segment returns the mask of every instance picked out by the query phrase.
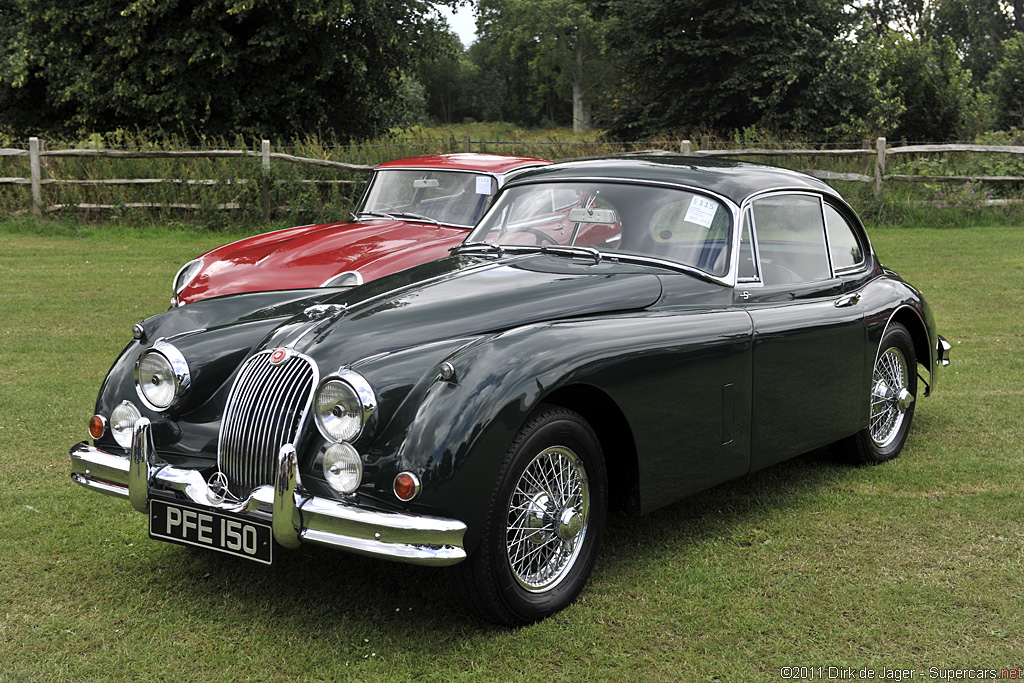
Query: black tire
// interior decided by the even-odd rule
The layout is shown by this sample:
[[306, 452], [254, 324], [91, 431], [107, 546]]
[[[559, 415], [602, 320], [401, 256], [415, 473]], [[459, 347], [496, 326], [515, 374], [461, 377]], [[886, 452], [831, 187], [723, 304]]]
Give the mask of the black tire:
[[[467, 560], [448, 569], [452, 586], [467, 609], [485, 619], [509, 626], [518, 626], [538, 621], [568, 606], [581, 592], [591, 572], [605, 525], [608, 498], [606, 469], [600, 444], [591, 426], [579, 414], [561, 407], [541, 405], [524, 424], [510, 446], [493, 491], [483, 535], [478, 547]], [[555, 477], [563, 484], [559, 487], [554, 484]]]
[[857, 464], [879, 464], [897, 457], [902, 449], [909, 433], [915, 409], [918, 381], [915, 352], [910, 334], [904, 326], [898, 323], [891, 323], [884, 332], [875, 361], [870, 396], [869, 426], [834, 445], [842, 457]]

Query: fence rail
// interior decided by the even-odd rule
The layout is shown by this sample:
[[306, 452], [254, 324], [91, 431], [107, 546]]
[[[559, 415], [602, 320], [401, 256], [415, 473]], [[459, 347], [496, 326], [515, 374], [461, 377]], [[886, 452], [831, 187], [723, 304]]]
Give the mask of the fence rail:
[[[134, 202], [114, 205], [94, 203], [61, 204], [45, 205], [42, 196], [43, 187], [56, 185], [89, 187], [177, 185], [190, 186], [245, 185], [251, 183], [261, 183], [264, 216], [271, 217], [268, 184], [287, 182], [282, 180], [266, 182], [259, 178], [199, 179], [158, 178], [100, 179], [43, 178], [43, 167], [47, 158], [178, 159], [204, 159], [259, 158], [264, 172], [270, 169], [271, 160], [341, 171], [370, 172], [374, 166], [272, 152], [269, 140], [262, 140], [261, 151], [245, 150], [147, 150], [79, 149], [45, 150], [40, 138], [31, 137], [27, 149], [0, 148], [0, 157], [29, 157], [29, 177], [0, 177], [0, 185], [30, 185], [33, 215], [40, 217], [46, 212], [74, 208], [88, 210], [110, 210], [118, 207], [155, 209], [164, 208], [191, 210], [200, 208], [200, 204]], [[673, 152], [705, 157], [801, 157], [836, 158], [861, 157], [861, 173], [849, 173], [818, 169], [799, 169], [806, 173], [826, 181], [873, 183], [875, 197], [882, 198], [885, 182], [938, 183], [975, 181], [992, 182], [1024, 182], [1024, 175], [914, 175], [885, 173], [886, 161], [890, 155], [918, 154], [923, 155], [958, 153], [1024, 155], [1024, 146], [963, 144], [923, 144], [888, 147], [884, 136], [860, 148], [842, 149], [712, 149], [709, 137], [704, 137], [696, 147], [688, 139], [670, 144]], [[470, 152], [475, 144], [478, 150], [527, 145], [567, 145], [579, 147], [591, 143], [527, 143], [500, 141], [472, 141], [465, 136], [461, 141], [450, 140], [450, 151]], [[303, 179], [295, 182], [318, 186], [349, 185], [360, 182], [352, 179]], [[237, 202], [223, 202], [216, 205], [218, 211], [242, 208]], [[1004, 204], [1009, 200], [988, 200], [992, 204]], [[597, 147], [606, 148], [602, 143], [594, 143]]]

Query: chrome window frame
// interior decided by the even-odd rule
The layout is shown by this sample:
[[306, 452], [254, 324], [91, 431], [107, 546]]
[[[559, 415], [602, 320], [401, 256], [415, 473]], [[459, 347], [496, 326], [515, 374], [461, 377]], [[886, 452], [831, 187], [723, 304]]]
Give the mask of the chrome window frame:
[[[805, 284], [825, 281], [836, 278], [843, 274], [863, 268], [867, 261], [867, 254], [870, 249], [870, 244], [862, 244], [864, 253], [862, 262], [858, 266], [835, 269], [832, 259], [830, 242], [824, 208], [826, 200], [832, 196], [811, 190], [801, 189], [780, 189], [767, 190], [750, 196], [745, 199], [741, 207], [741, 215], [750, 212], [751, 230], [758, 274], [756, 279], [737, 279], [737, 283], [745, 286], [758, 287], [765, 287], [760, 266], [760, 252], [756, 224], [752, 209], [755, 202], [767, 198], [783, 196], [805, 196], [815, 198], [818, 203], [818, 211], [820, 215], [829, 277], [813, 280], [803, 280], [797, 283], [789, 284]], [[854, 235], [860, 244], [861, 238], [854, 229]]]

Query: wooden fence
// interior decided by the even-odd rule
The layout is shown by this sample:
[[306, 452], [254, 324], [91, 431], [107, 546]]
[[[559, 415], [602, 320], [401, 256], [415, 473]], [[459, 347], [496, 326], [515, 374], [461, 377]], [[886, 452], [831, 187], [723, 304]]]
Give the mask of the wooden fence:
[[[191, 185], [243, 184], [259, 181], [251, 178], [220, 180], [189, 179], [97, 179], [87, 180], [43, 178], [41, 160], [48, 157], [100, 157], [129, 159], [152, 158], [227, 158], [260, 157], [263, 169], [269, 169], [272, 160], [339, 170], [369, 172], [374, 166], [295, 156], [271, 152], [270, 141], [263, 139], [261, 152], [246, 150], [195, 150], [179, 151], [88, 149], [45, 150], [41, 141], [33, 136], [28, 150], [2, 148], [0, 156], [27, 156], [29, 160], [29, 177], [0, 177], [0, 184], [31, 185], [32, 214], [40, 218], [46, 212], [70, 208], [102, 210], [122, 206], [126, 208], [156, 208], [199, 209], [199, 204], [132, 204], [114, 205], [98, 204], [44, 205], [42, 187], [49, 185], [107, 186], [124, 185], [186, 184]], [[989, 182], [1024, 182], [1024, 175], [967, 176], [886, 174], [886, 159], [891, 155], [922, 155], [956, 153], [1024, 155], [1024, 146], [1009, 146], [966, 144], [926, 144], [889, 147], [884, 137], [877, 138], [873, 145], [866, 141], [861, 148], [843, 149], [711, 149], [711, 140], [705, 136], [696, 149], [689, 139], [681, 141], [670, 150], [696, 156], [719, 157], [815, 157], [822, 158], [861, 157], [861, 173], [845, 173], [815, 169], [800, 170], [822, 180], [872, 183], [875, 197], [882, 198], [885, 181], [925, 183], [978, 181]], [[495, 141], [472, 141], [465, 136], [460, 145], [452, 138], [450, 150], [470, 152], [475, 144], [479, 150], [497, 147], [530, 144]], [[264, 215], [269, 218], [272, 212], [269, 190], [264, 183], [262, 190]], [[353, 184], [355, 180], [301, 180], [313, 184]], [[241, 208], [236, 204], [226, 203], [217, 207], [226, 210]], [[1006, 203], [1013, 200], [987, 200], [988, 204]], [[577, 145], [581, 143], [552, 143]]]
[[[369, 172], [374, 166], [294, 156], [289, 154], [270, 152], [270, 140], [262, 140], [261, 152], [246, 150], [144, 150], [74, 149], [46, 151], [38, 138], [31, 137], [28, 150], [0, 148], [0, 156], [29, 156], [29, 177], [0, 177], [0, 184], [31, 185], [32, 215], [42, 217], [44, 210], [42, 187], [48, 185], [113, 186], [172, 184], [203, 185], [232, 184], [247, 184], [257, 179], [239, 178], [227, 180], [205, 179], [155, 179], [151, 178], [79, 180], [73, 179], [41, 178], [42, 158], [79, 157], [133, 159], [160, 158], [234, 158], [259, 157], [263, 168], [268, 170], [272, 159], [293, 163], [332, 169]], [[148, 204], [141, 203], [119, 205], [128, 208], [157, 208], [200, 209], [199, 204]], [[73, 208], [97, 210], [113, 209], [116, 205], [90, 204], [61, 205], [57, 204], [44, 207], [49, 211]], [[299, 182], [313, 184], [354, 184], [354, 180], [303, 180]], [[269, 218], [271, 211], [268, 188], [263, 187], [264, 215]], [[227, 210], [241, 208], [234, 204], [221, 204], [217, 208]]]

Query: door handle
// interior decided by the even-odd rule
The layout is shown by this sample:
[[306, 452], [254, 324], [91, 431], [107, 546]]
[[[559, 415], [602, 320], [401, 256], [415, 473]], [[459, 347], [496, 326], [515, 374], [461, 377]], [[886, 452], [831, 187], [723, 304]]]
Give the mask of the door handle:
[[834, 306], [838, 308], [843, 307], [848, 307], [856, 305], [859, 301], [861, 297], [861, 293], [855, 293], [842, 296], [835, 301]]

